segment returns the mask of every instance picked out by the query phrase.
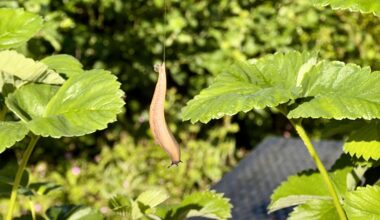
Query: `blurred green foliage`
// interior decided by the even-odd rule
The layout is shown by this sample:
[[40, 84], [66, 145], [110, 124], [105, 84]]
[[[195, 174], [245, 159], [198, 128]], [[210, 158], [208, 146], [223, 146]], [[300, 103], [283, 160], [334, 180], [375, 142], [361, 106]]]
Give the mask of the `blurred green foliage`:
[[[42, 209], [60, 203], [73, 204], [71, 203], [90, 205], [99, 209], [105, 214], [112, 214], [107, 207], [107, 200], [116, 194], [133, 196], [158, 185], [170, 194], [172, 202], [178, 202], [183, 196], [201, 189], [206, 189], [221, 178], [223, 173], [227, 171], [231, 165], [235, 164], [234, 154], [235, 146], [234, 141], [221, 141], [216, 137], [212, 139], [199, 141], [190, 140], [182, 151], [182, 158], [184, 162], [177, 167], [168, 167], [170, 161], [164, 151], [154, 144], [152, 140], [143, 140], [136, 143], [132, 137], [122, 132], [119, 143], [112, 147], [104, 146], [99, 154], [91, 158], [73, 158], [69, 153], [61, 157], [69, 160], [64, 164], [53, 166], [44, 160], [34, 165], [31, 171], [32, 175], [30, 182], [52, 182], [63, 187], [49, 194], [49, 201], [43, 196], [34, 197], [35, 203]], [[28, 209], [27, 197], [21, 204], [25, 204], [23, 208]], [[0, 205], [0, 210], [5, 210], [6, 202]], [[223, 133], [221, 130], [211, 132]]]
[[[286, 51], [290, 49], [307, 50], [317, 50], [322, 58], [333, 59], [370, 66], [374, 69], [379, 69], [380, 49], [380, 21], [371, 15], [331, 10], [327, 8], [319, 9], [312, 6], [308, 0], [228, 0], [212, 1], [202, 0], [167, 0], [168, 5], [167, 24], [163, 20], [163, 0], [137, 0], [131, 1], [115, 0], [2, 0], [0, 7], [22, 7], [45, 17], [45, 25], [39, 35], [19, 50], [37, 59], [56, 53], [66, 53], [74, 56], [84, 64], [84, 69], [105, 68], [117, 75], [126, 94], [125, 114], [119, 116], [119, 122], [114, 124], [107, 130], [75, 139], [65, 138], [58, 141], [50, 139], [43, 141], [34, 153], [32, 161], [43, 161], [33, 165], [33, 181], [55, 181], [63, 186], [64, 190], [56, 195], [56, 199], [79, 203], [92, 203], [99, 207], [105, 206], [107, 198], [117, 193], [136, 194], [154, 185], [162, 185], [176, 198], [194, 190], [207, 188], [220, 177], [234, 163], [235, 145], [239, 148], [250, 149], [268, 134], [287, 135], [290, 129], [284, 118], [271, 110], [250, 112], [244, 115], [217, 121], [204, 126], [182, 123], [180, 110], [188, 100], [209, 84], [212, 77], [223, 71], [226, 66], [237, 60], [256, 58], [277, 51]], [[153, 64], [162, 61], [163, 41], [166, 45], [166, 61], [169, 74], [166, 116], [170, 127], [178, 138], [184, 155], [183, 163], [177, 168], [165, 169], [170, 163], [163, 151], [153, 144], [148, 125], [148, 108], [155, 84], [156, 76], [153, 70]], [[323, 124], [323, 121], [315, 121], [313, 125]], [[41, 204], [53, 202], [40, 199]]]
[[186, 196], [180, 203], [174, 204], [163, 204], [169, 197], [166, 191], [158, 188], [146, 191], [142, 193], [135, 199], [127, 196], [116, 195], [109, 200], [109, 206], [114, 213], [125, 218], [133, 220], [142, 219], [161, 219], [165, 220], [178, 219], [186, 219], [190, 217], [205, 217], [213, 219], [220, 219], [222, 220], [231, 218], [231, 210], [232, 206], [229, 202], [229, 199], [223, 198], [223, 194], [217, 193], [214, 191], [196, 192]]
[[[317, 50], [322, 58], [335, 59], [347, 62], [354, 62], [360, 65], [369, 65], [379, 70], [380, 49], [379, 45], [380, 23], [373, 15], [331, 10], [327, 8], [318, 9], [312, 6], [308, 0], [271, 0], [267, 1], [257, 0], [235, 0], [207, 1], [192, 0], [186, 1], [168, 0], [167, 24], [164, 23], [163, 0], [142, 1], [102, 0], [81, 0], [63, 1], [41, 0], [14, 0], [1, 2], [0, 6], [23, 7], [27, 10], [41, 14], [46, 18], [46, 24], [38, 39], [32, 40], [25, 49], [32, 56], [39, 58], [58, 52], [74, 55], [88, 68], [100, 67], [110, 70], [118, 76], [127, 95], [126, 113], [120, 118], [119, 129], [126, 129], [134, 138], [144, 138], [148, 136], [147, 110], [154, 86], [156, 75], [153, 70], [153, 64], [162, 60], [163, 47], [162, 42], [166, 44], [166, 60], [169, 71], [169, 80], [168, 84], [170, 89], [167, 118], [175, 132], [188, 130], [188, 124], [180, 124], [180, 108], [201, 89], [208, 85], [212, 75], [218, 74], [235, 60], [260, 57], [266, 54], [290, 49], [305, 50]], [[237, 137], [245, 139], [239, 141], [244, 147], [251, 148], [266, 134], [274, 131], [280, 135], [284, 128], [276, 122], [277, 118], [272, 112], [252, 113], [235, 118], [241, 129]], [[257, 130], [260, 126], [260, 132], [252, 134], [251, 130]], [[204, 137], [202, 132], [196, 137]]]

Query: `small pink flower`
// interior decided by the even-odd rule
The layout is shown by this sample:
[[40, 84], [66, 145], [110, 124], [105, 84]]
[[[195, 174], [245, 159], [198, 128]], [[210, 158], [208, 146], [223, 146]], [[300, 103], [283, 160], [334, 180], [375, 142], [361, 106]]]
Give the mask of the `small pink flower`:
[[73, 174], [73, 175], [78, 176], [81, 172], [81, 171], [80, 167], [76, 166], [74, 166], [74, 168], [73, 166], [71, 170]]
[[34, 207], [36, 212], [40, 213], [42, 210], [42, 206], [39, 204], [35, 204]]
[[96, 155], [94, 158], [95, 162], [100, 162], [101, 158], [100, 155]]
[[101, 213], [104, 214], [108, 213], [110, 211], [108, 207], [101, 207], [100, 210]]
[[138, 119], [139, 124], [140, 123], [143, 123], [147, 121], [147, 119], [145, 115], [141, 115]]
[[126, 179], [123, 183], [123, 187], [127, 189], [129, 186], [129, 181], [127, 180]]

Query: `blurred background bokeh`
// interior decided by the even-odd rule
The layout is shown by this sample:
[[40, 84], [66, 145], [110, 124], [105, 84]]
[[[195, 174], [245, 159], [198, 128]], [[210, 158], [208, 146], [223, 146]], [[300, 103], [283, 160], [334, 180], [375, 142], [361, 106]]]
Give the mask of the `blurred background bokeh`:
[[[164, 22], [163, 0], [0, 0], [0, 7], [23, 8], [28, 11], [40, 14], [45, 18], [45, 25], [42, 31], [25, 46], [19, 49], [30, 58], [41, 59], [49, 55], [60, 53], [73, 55], [84, 64], [85, 69], [98, 68], [108, 69], [117, 76], [126, 94], [124, 113], [119, 115], [117, 122], [110, 125], [108, 129], [79, 138], [45, 139], [40, 141], [31, 159], [29, 166], [33, 181], [51, 181], [63, 186], [62, 190], [55, 192], [48, 200], [45, 196], [36, 200], [42, 212], [48, 204], [59, 202], [91, 205], [108, 214], [107, 199], [116, 194], [127, 194], [132, 197], [145, 190], [156, 186], [166, 188], [174, 200], [178, 200], [188, 193], [207, 189], [216, 182], [248, 152], [266, 136], [275, 135], [290, 137], [294, 134], [288, 122], [278, 113], [270, 109], [255, 111], [214, 121], [206, 125], [181, 122], [181, 108], [227, 66], [235, 61], [257, 58], [269, 53], [293, 49], [319, 51], [319, 57], [370, 66], [376, 70], [380, 69], [380, 21], [369, 14], [365, 15], [343, 11], [333, 11], [328, 8], [315, 8], [306, 0], [167, 0], [167, 23]], [[166, 46], [166, 63], [168, 70], [168, 90], [166, 108], [166, 117], [170, 127], [180, 142], [184, 163], [178, 167], [166, 168], [171, 162], [164, 152], [153, 142], [148, 123], [148, 110], [155, 84], [156, 74], [153, 70], [153, 65], [162, 61], [163, 40]], [[334, 138], [317, 129], [310, 131], [315, 138]], [[326, 121], [305, 121], [308, 126], [321, 127]], [[0, 211], [5, 210], [3, 201], [0, 205]]]

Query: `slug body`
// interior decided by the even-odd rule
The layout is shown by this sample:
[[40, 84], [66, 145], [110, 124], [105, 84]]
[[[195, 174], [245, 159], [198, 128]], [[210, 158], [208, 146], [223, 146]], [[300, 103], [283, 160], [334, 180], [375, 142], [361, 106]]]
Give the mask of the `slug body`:
[[152, 131], [155, 142], [161, 146], [168, 154], [170, 157], [172, 162], [171, 165], [176, 165], [181, 162], [180, 157], [180, 151], [179, 146], [173, 135], [169, 129], [166, 122], [164, 112], [164, 107], [166, 92], [166, 76], [165, 63], [155, 65], [155, 71], [158, 72], [158, 78], [153, 96], [150, 107], [149, 112], [149, 122], [151, 131]]

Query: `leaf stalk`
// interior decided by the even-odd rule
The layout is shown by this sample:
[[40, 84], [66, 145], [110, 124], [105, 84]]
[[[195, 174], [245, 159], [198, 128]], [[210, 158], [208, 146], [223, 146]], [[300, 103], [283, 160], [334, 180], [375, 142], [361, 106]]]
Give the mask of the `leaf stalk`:
[[290, 120], [298, 134], [304, 143], [306, 147], [316, 166], [321, 174], [322, 177], [333, 200], [333, 203], [335, 207], [338, 214], [340, 220], [347, 220], [347, 218], [339, 199], [338, 195], [325, 167], [321, 161], [311, 141], [306, 132], [302, 126], [300, 121], [298, 121]]
[[12, 220], [13, 210], [14, 210], [17, 196], [17, 191], [19, 187], [21, 181], [22, 175], [26, 167], [28, 161], [39, 138], [39, 136], [32, 134], [30, 134], [31, 139], [27, 147], [27, 148], [23, 154], [22, 159], [17, 171], [14, 182], [12, 188], [11, 194], [10, 201], [6, 218], [6, 220]]

